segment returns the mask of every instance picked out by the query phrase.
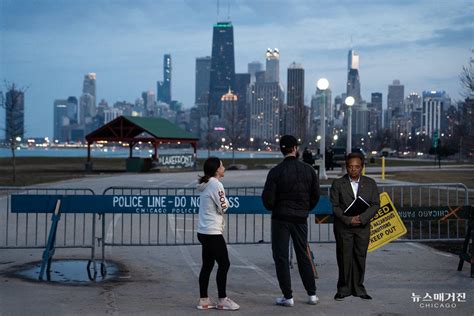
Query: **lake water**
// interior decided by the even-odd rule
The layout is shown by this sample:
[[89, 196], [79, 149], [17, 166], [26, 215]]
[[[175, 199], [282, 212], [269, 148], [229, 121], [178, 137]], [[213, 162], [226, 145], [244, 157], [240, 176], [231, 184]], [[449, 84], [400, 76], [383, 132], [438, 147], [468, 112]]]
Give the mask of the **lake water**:
[[[16, 151], [16, 156], [19, 157], [87, 157], [87, 148], [22, 148]], [[127, 158], [129, 155], [129, 150], [120, 148], [109, 148], [105, 149], [93, 148], [91, 151], [92, 158], [96, 157], [107, 158]], [[235, 151], [235, 158], [280, 158], [283, 156], [278, 152], [239, 152]], [[158, 149], [158, 155], [185, 153], [192, 153], [190, 149], [185, 150], [175, 149]], [[209, 155], [221, 158], [232, 158], [232, 151], [211, 151]], [[133, 157], [151, 157], [152, 151], [141, 149], [143, 150], [133, 150]], [[6, 148], [0, 148], [0, 157], [11, 157], [11, 151]], [[198, 150], [197, 153], [198, 158], [204, 158], [208, 157], [208, 150]]]

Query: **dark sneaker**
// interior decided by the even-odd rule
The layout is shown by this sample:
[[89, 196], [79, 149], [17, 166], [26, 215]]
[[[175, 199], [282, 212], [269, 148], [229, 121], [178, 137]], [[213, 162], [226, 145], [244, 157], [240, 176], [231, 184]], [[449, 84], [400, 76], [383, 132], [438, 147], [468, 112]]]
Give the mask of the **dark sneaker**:
[[343, 301], [344, 299], [346, 297], [338, 293], [336, 293], [336, 295], [334, 297], [335, 300], [338, 301]]

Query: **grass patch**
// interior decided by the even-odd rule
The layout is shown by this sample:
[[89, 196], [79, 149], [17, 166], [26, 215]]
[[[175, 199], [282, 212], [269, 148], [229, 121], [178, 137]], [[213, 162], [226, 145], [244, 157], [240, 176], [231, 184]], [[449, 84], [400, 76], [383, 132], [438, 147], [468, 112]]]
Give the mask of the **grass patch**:
[[441, 169], [433, 170], [424, 170], [419, 172], [415, 171], [399, 172], [390, 172], [391, 179], [410, 182], [425, 183], [462, 183], [466, 185], [469, 189], [474, 189], [474, 167], [472, 170], [467, 172], [462, 170], [445, 170]]

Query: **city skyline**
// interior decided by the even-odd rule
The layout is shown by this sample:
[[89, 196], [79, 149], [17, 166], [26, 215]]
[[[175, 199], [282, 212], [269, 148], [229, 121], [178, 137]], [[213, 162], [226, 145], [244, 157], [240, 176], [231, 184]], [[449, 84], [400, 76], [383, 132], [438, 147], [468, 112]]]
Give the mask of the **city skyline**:
[[[234, 41], [236, 73], [245, 73], [249, 62], [260, 61], [263, 65], [267, 48], [274, 47], [280, 49], [280, 71], [282, 84], [286, 87], [286, 70], [294, 60], [305, 68], [305, 104], [309, 105], [318, 78], [327, 77], [334, 97], [345, 92], [347, 73], [347, 53], [352, 47], [360, 57], [359, 70], [362, 97], [369, 102], [372, 92], [381, 92], [384, 98], [382, 107], [386, 108], [388, 87], [396, 78], [404, 85], [406, 95], [413, 91], [420, 94], [426, 90], [444, 90], [455, 100], [460, 100], [462, 89], [458, 78], [463, 66], [468, 63], [473, 43], [473, 5], [471, 1], [400, 1], [396, 4], [386, 1], [255, 1], [221, 1], [221, 16], [217, 18], [216, 1], [139, 1], [131, 3], [124, 1], [82, 1], [63, 3], [55, 1], [19, 1], [3, 0], [0, 5], [0, 37], [2, 42], [0, 56], [0, 78], [28, 88], [25, 94], [25, 133], [29, 136], [52, 136], [54, 100], [73, 96], [80, 98], [84, 74], [97, 73], [97, 102], [104, 98], [109, 104], [125, 100], [133, 103], [146, 90], [156, 91], [156, 82], [163, 78], [163, 55], [169, 53], [173, 61], [172, 98], [181, 101], [187, 109], [194, 105], [195, 58], [211, 55], [213, 25], [218, 21], [230, 20], [234, 28]], [[230, 2], [230, 19], [227, 19], [227, 6]], [[4, 113], [0, 113], [0, 122], [4, 122]]]

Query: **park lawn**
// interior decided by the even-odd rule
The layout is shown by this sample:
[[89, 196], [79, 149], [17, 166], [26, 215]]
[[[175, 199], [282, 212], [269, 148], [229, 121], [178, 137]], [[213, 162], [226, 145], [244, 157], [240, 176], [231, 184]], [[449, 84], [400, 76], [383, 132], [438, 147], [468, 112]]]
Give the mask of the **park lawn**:
[[390, 179], [398, 180], [403, 181], [421, 183], [462, 183], [466, 185], [469, 189], [474, 189], [474, 168], [472, 168], [471, 171], [442, 169], [438, 170], [430, 170], [399, 172], [389, 172]]

